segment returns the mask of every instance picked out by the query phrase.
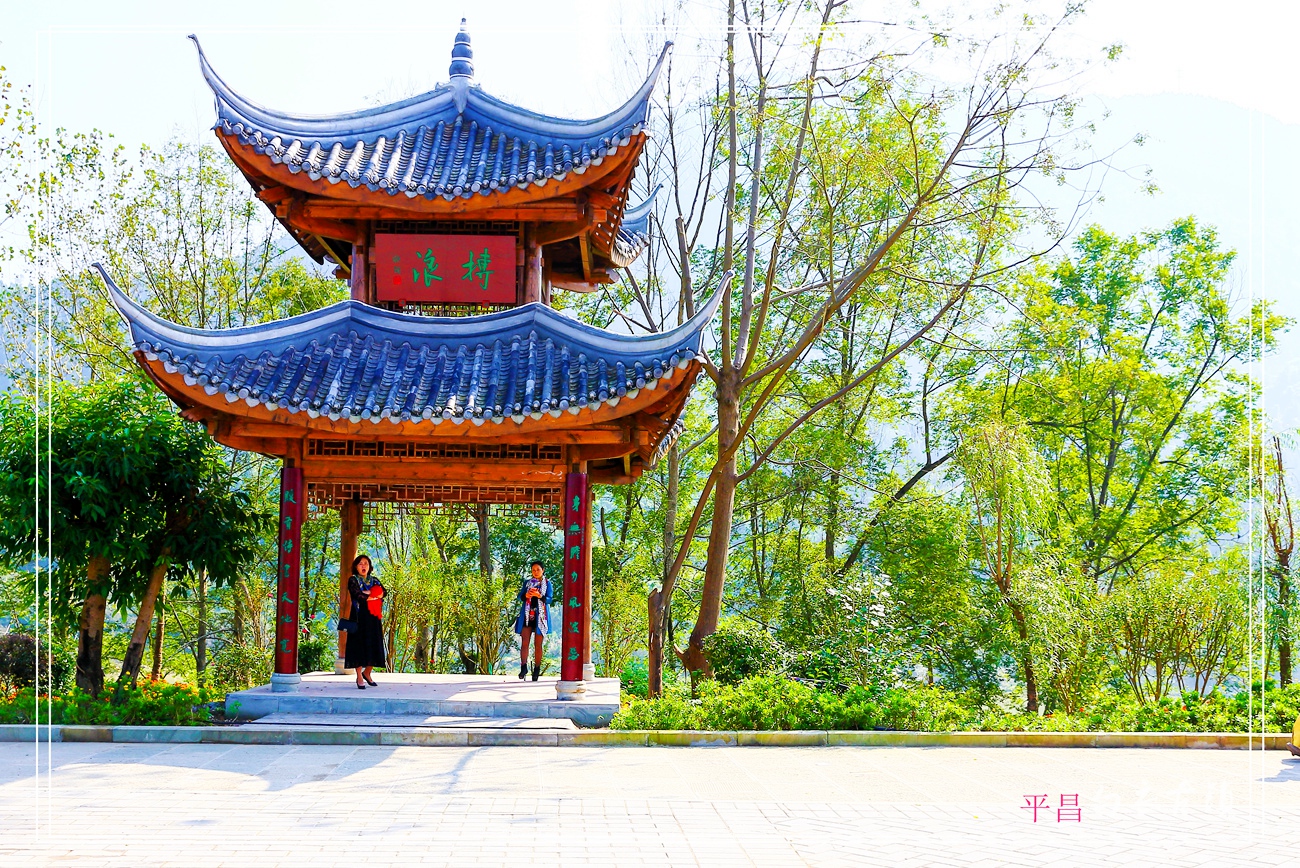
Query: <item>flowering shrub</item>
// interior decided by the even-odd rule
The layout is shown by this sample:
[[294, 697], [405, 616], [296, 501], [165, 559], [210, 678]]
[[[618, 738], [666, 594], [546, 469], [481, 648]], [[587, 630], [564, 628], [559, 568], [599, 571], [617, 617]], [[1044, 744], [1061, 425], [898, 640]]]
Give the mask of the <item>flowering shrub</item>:
[[96, 699], [74, 687], [70, 692], [51, 697], [44, 695], [37, 696], [32, 688], [23, 689], [0, 699], [0, 724], [30, 724], [37, 722], [38, 702], [40, 723], [118, 725], [202, 725], [210, 722], [211, 716], [205, 704], [213, 699], [207, 689], [163, 682], [147, 682], [135, 688], [123, 687], [119, 691], [110, 686]]

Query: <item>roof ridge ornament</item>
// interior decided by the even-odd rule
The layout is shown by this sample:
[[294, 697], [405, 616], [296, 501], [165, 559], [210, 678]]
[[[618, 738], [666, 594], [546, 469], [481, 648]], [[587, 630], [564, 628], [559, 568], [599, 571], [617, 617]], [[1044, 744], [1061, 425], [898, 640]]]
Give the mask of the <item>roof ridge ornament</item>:
[[467, 103], [469, 86], [473, 83], [474, 69], [471, 41], [467, 26], [467, 19], [462, 18], [459, 31], [455, 37], [451, 54], [451, 62], [449, 68], [450, 83], [453, 93], [453, 97], [458, 113], [464, 113]]

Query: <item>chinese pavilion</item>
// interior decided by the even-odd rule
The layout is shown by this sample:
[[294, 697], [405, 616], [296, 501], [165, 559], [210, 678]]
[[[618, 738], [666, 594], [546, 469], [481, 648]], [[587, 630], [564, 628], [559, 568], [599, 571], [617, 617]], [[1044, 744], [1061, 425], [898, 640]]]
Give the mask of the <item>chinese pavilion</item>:
[[702, 332], [716, 311], [717, 295], [683, 325], [665, 333], [631, 336], [584, 325], [550, 307], [553, 290], [592, 291], [647, 247], [650, 201], [628, 207], [629, 186], [644, 144], [651, 93], [669, 46], [639, 91], [623, 107], [595, 120], [577, 121], [541, 115], [493, 98], [474, 84], [471, 42], [463, 21], [452, 50], [450, 81], [423, 95], [374, 109], [326, 117], [306, 117], [267, 110], [232, 91], [199, 51], [201, 69], [216, 98], [216, 137], [262, 200], [311, 258], [336, 263], [335, 275], [350, 282], [351, 300], [284, 320], [237, 329], [201, 330], [168, 323], [135, 303], [99, 270], [128, 328], [137, 361], [162, 391], [220, 443], [282, 460], [274, 691], [296, 690], [301, 528], [308, 503], [339, 514], [341, 607], [365, 504], [509, 504], [553, 510], [564, 532], [560, 698], [577, 698], [594, 672], [591, 666], [591, 485], [630, 483], [670, 447], [700, 365]]

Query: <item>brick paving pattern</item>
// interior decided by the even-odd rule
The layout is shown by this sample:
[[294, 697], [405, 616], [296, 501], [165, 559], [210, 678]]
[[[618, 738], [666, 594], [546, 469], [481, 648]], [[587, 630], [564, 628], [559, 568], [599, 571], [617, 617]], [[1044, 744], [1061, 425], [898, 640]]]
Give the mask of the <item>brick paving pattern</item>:
[[[141, 866], [514, 865], [1191, 865], [1300, 865], [1300, 762], [1278, 752], [1088, 749], [870, 748], [444, 748], [94, 744], [56, 744], [50, 757], [28, 744], [0, 744], [0, 864]], [[1057, 822], [1059, 795], [1078, 793], [1083, 822]], [[1035, 824], [1022, 807], [1028, 794], [1048, 794], [1049, 807]]]

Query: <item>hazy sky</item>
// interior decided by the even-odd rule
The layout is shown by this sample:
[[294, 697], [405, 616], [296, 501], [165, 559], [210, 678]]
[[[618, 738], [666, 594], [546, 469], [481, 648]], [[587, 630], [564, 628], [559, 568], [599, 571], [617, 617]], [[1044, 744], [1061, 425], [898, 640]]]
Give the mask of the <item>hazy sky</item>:
[[[17, 80], [41, 82], [40, 97], [48, 119], [61, 124], [93, 125], [153, 141], [179, 127], [206, 128], [211, 119], [210, 98], [198, 74], [186, 33], [198, 32], [217, 68], [237, 87], [264, 104], [310, 111], [338, 111], [388, 88], [430, 87], [445, 78], [451, 37], [462, 15], [469, 17], [481, 83], [488, 89], [556, 113], [594, 114], [614, 105], [626, 90], [609, 76], [627, 54], [627, 45], [650, 40], [630, 25], [643, 3], [529, 0], [344, 3], [319, 0], [310, 4], [242, 0], [197, 4], [119, 0], [110, 3], [63, 0], [21, 3], [10, 0], [0, 41], [0, 56]], [[1272, 116], [1285, 123], [1300, 123], [1300, 53], [1293, 44], [1300, 23], [1300, 3], [1261, 0], [1094, 0], [1082, 21], [1071, 28], [1064, 45], [1082, 57], [1096, 56], [1097, 47], [1120, 41], [1126, 48], [1122, 61], [1090, 76], [1084, 90], [1112, 96], [1176, 93], [1209, 97]], [[715, 24], [714, 3], [694, 3], [685, 16], [699, 29]], [[680, 39], [677, 51], [692, 51], [689, 39]], [[857, 7], [868, 15], [875, 6], [865, 3]], [[894, 3], [881, 3], [883, 18]]]
[[[665, 35], [630, 26], [646, 3], [531, 0], [342, 3], [323, 0], [307, 4], [245, 0], [205, 3], [60, 0], [7, 2], [0, 36], [0, 60], [17, 83], [33, 83], [43, 121], [81, 131], [98, 126], [129, 145], [160, 142], [173, 134], [209, 142], [214, 108], [186, 34], [197, 32], [216, 70], [248, 98], [278, 109], [331, 113], [425, 90], [446, 79], [451, 41], [462, 15], [469, 17], [478, 81], [489, 92], [541, 111], [575, 117], [599, 115], [623, 102], [644, 70], [644, 60]], [[1224, 243], [1240, 251], [1232, 287], [1242, 296], [1274, 297], [1285, 312], [1300, 318], [1300, 175], [1293, 165], [1300, 143], [1300, 53], [1293, 44], [1300, 25], [1300, 3], [1259, 0], [1096, 0], [1057, 48], [1080, 58], [1096, 58], [1107, 43], [1126, 46], [1120, 61], [1091, 71], [1080, 83], [1091, 112], [1111, 111], [1096, 137], [1102, 149], [1142, 132], [1150, 136], [1145, 148], [1128, 148], [1117, 162], [1139, 174], [1149, 166], [1161, 193], [1142, 196], [1136, 183], [1116, 175], [1087, 217], [1116, 231], [1133, 232], [1188, 213], [1219, 226]], [[1265, 371], [1271, 406], [1291, 425], [1300, 424], [1300, 353], [1286, 348]], [[684, 64], [700, 51], [698, 36], [716, 36], [717, 2], [688, 4], [675, 55]], [[860, 14], [889, 20], [899, 1], [859, 5]], [[977, 9], [996, 0], [964, 0], [959, 9]], [[926, 10], [942, 5], [922, 0]]]

